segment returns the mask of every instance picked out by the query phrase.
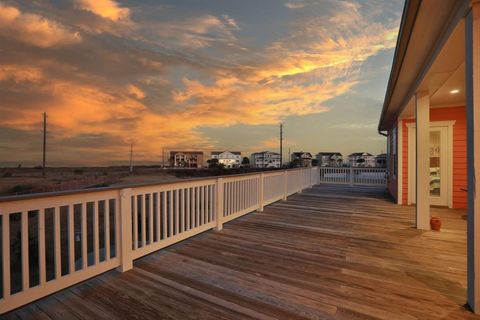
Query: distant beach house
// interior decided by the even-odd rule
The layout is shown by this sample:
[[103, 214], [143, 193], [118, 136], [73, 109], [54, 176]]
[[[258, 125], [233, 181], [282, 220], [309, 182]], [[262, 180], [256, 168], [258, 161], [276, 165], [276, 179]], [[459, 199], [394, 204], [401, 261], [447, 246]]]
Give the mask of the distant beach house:
[[232, 151], [214, 151], [212, 152], [211, 153], [211, 159], [218, 159], [218, 164], [223, 164], [225, 168], [236, 168], [240, 167], [242, 158], [241, 157], [241, 152], [236, 151], [230, 152]]
[[316, 156], [316, 158], [318, 162], [318, 166], [327, 167], [333, 167], [342, 166], [343, 164], [343, 157], [341, 153], [339, 152], [319, 152]]
[[291, 155], [291, 163], [293, 167], [311, 167], [312, 165], [312, 157], [311, 153], [307, 152], [299, 151], [301, 152], [293, 152]]
[[348, 156], [350, 166], [353, 167], [375, 167], [376, 165], [375, 158], [376, 157], [371, 154], [366, 152], [356, 152], [358, 153], [353, 153]]
[[280, 168], [280, 154], [275, 152], [265, 151], [261, 152], [259, 152], [251, 154], [251, 164], [253, 167], [260, 168]]
[[178, 168], [202, 168], [204, 163], [204, 156], [203, 151], [170, 151], [170, 166]]

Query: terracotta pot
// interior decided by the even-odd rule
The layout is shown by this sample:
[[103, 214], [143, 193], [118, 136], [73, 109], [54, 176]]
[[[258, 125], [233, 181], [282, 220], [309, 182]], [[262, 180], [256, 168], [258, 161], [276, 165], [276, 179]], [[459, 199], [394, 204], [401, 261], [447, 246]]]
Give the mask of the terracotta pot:
[[431, 217], [430, 222], [431, 229], [435, 231], [440, 231], [442, 224], [442, 223], [439, 217]]

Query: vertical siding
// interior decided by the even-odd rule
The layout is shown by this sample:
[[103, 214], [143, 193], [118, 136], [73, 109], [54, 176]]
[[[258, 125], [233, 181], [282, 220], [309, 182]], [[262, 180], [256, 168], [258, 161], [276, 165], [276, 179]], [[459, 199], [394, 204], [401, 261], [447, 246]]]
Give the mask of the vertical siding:
[[[453, 204], [454, 208], [467, 208], [467, 193], [460, 189], [467, 187], [467, 173], [466, 164], [467, 160], [466, 145], [466, 118], [465, 107], [460, 107], [453, 107], [430, 109], [430, 117], [431, 121], [456, 121], [453, 127], [453, 161], [452, 165], [453, 171], [453, 184], [452, 188]], [[403, 203], [407, 205], [408, 193], [408, 129], [406, 126], [407, 123], [416, 121], [413, 119], [405, 119], [403, 122], [403, 177]]]
[[[397, 202], [398, 193], [397, 190], [398, 189], [397, 178], [394, 174], [394, 158], [393, 141], [393, 137], [394, 139], [392, 132], [393, 131], [395, 127], [393, 129], [388, 132], [388, 142], [390, 147], [388, 151], [388, 175], [389, 179], [388, 184], [388, 190], [396, 202]], [[397, 138], [397, 143], [398, 141], [398, 136]]]
[[402, 190], [402, 203], [405, 205], [409, 204], [408, 203], [408, 156], [409, 158], [408, 151], [408, 130], [407, 123], [415, 122], [415, 120], [413, 119], [404, 119], [402, 122], [403, 128], [402, 132], [403, 138], [403, 146], [402, 151], [403, 149], [402, 161], [403, 165]]
[[466, 135], [466, 112], [465, 107], [448, 107], [450, 108], [433, 109], [431, 112], [431, 117], [432, 121], [441, 121], [456, 120], [455, 124], [453, 128], [453, 164], [452, 162], [453, 170], [453, 188], [452, 192], [453, 198], [453, 208], [467, 208], [467, 193], [460, 190], [467, 187], [467, 158]]

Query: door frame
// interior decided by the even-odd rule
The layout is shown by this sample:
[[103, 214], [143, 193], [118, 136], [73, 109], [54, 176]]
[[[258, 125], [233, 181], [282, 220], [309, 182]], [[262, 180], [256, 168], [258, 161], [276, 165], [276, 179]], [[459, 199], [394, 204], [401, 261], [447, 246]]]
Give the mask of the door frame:
[[[453, 207], [453, 132], [453, 127], [457, 121], [454, 120], [450, 121], [430, 121], [430, 127], [447, 127], [447, 165], [447, 171], [446, 175], [447, 179], [447, 205], [449, 209]], [[415, 141], [415, 136], [416, 122], [411, 122], [406, 124], [408, 131], [408, 185], [407, 204], [410, 205], [414, 204], [413, 199], [415, 199], [414, 188], [415, 181], [414, 176], [416, 176], [409, 173], [415, 172], [415, 166], [416, 162], [415, 158], [414, 145], [411, 141]]]

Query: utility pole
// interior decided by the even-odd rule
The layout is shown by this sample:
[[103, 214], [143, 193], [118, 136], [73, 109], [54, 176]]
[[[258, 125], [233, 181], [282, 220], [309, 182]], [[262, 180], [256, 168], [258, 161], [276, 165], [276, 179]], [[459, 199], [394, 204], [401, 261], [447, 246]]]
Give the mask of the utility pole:
[[43, 152], [42, 171], [42, 176], [45, 177], [46, 155], [46, 143], [47, 125], [47, 115], [45, 111], [43, 114]]
[[130, 172], [133, 172], [133, 143], [131, 143], [130, 154]]
[[284, 167], [283, 166], [283, 123], [280, 123], [280, 168]]

